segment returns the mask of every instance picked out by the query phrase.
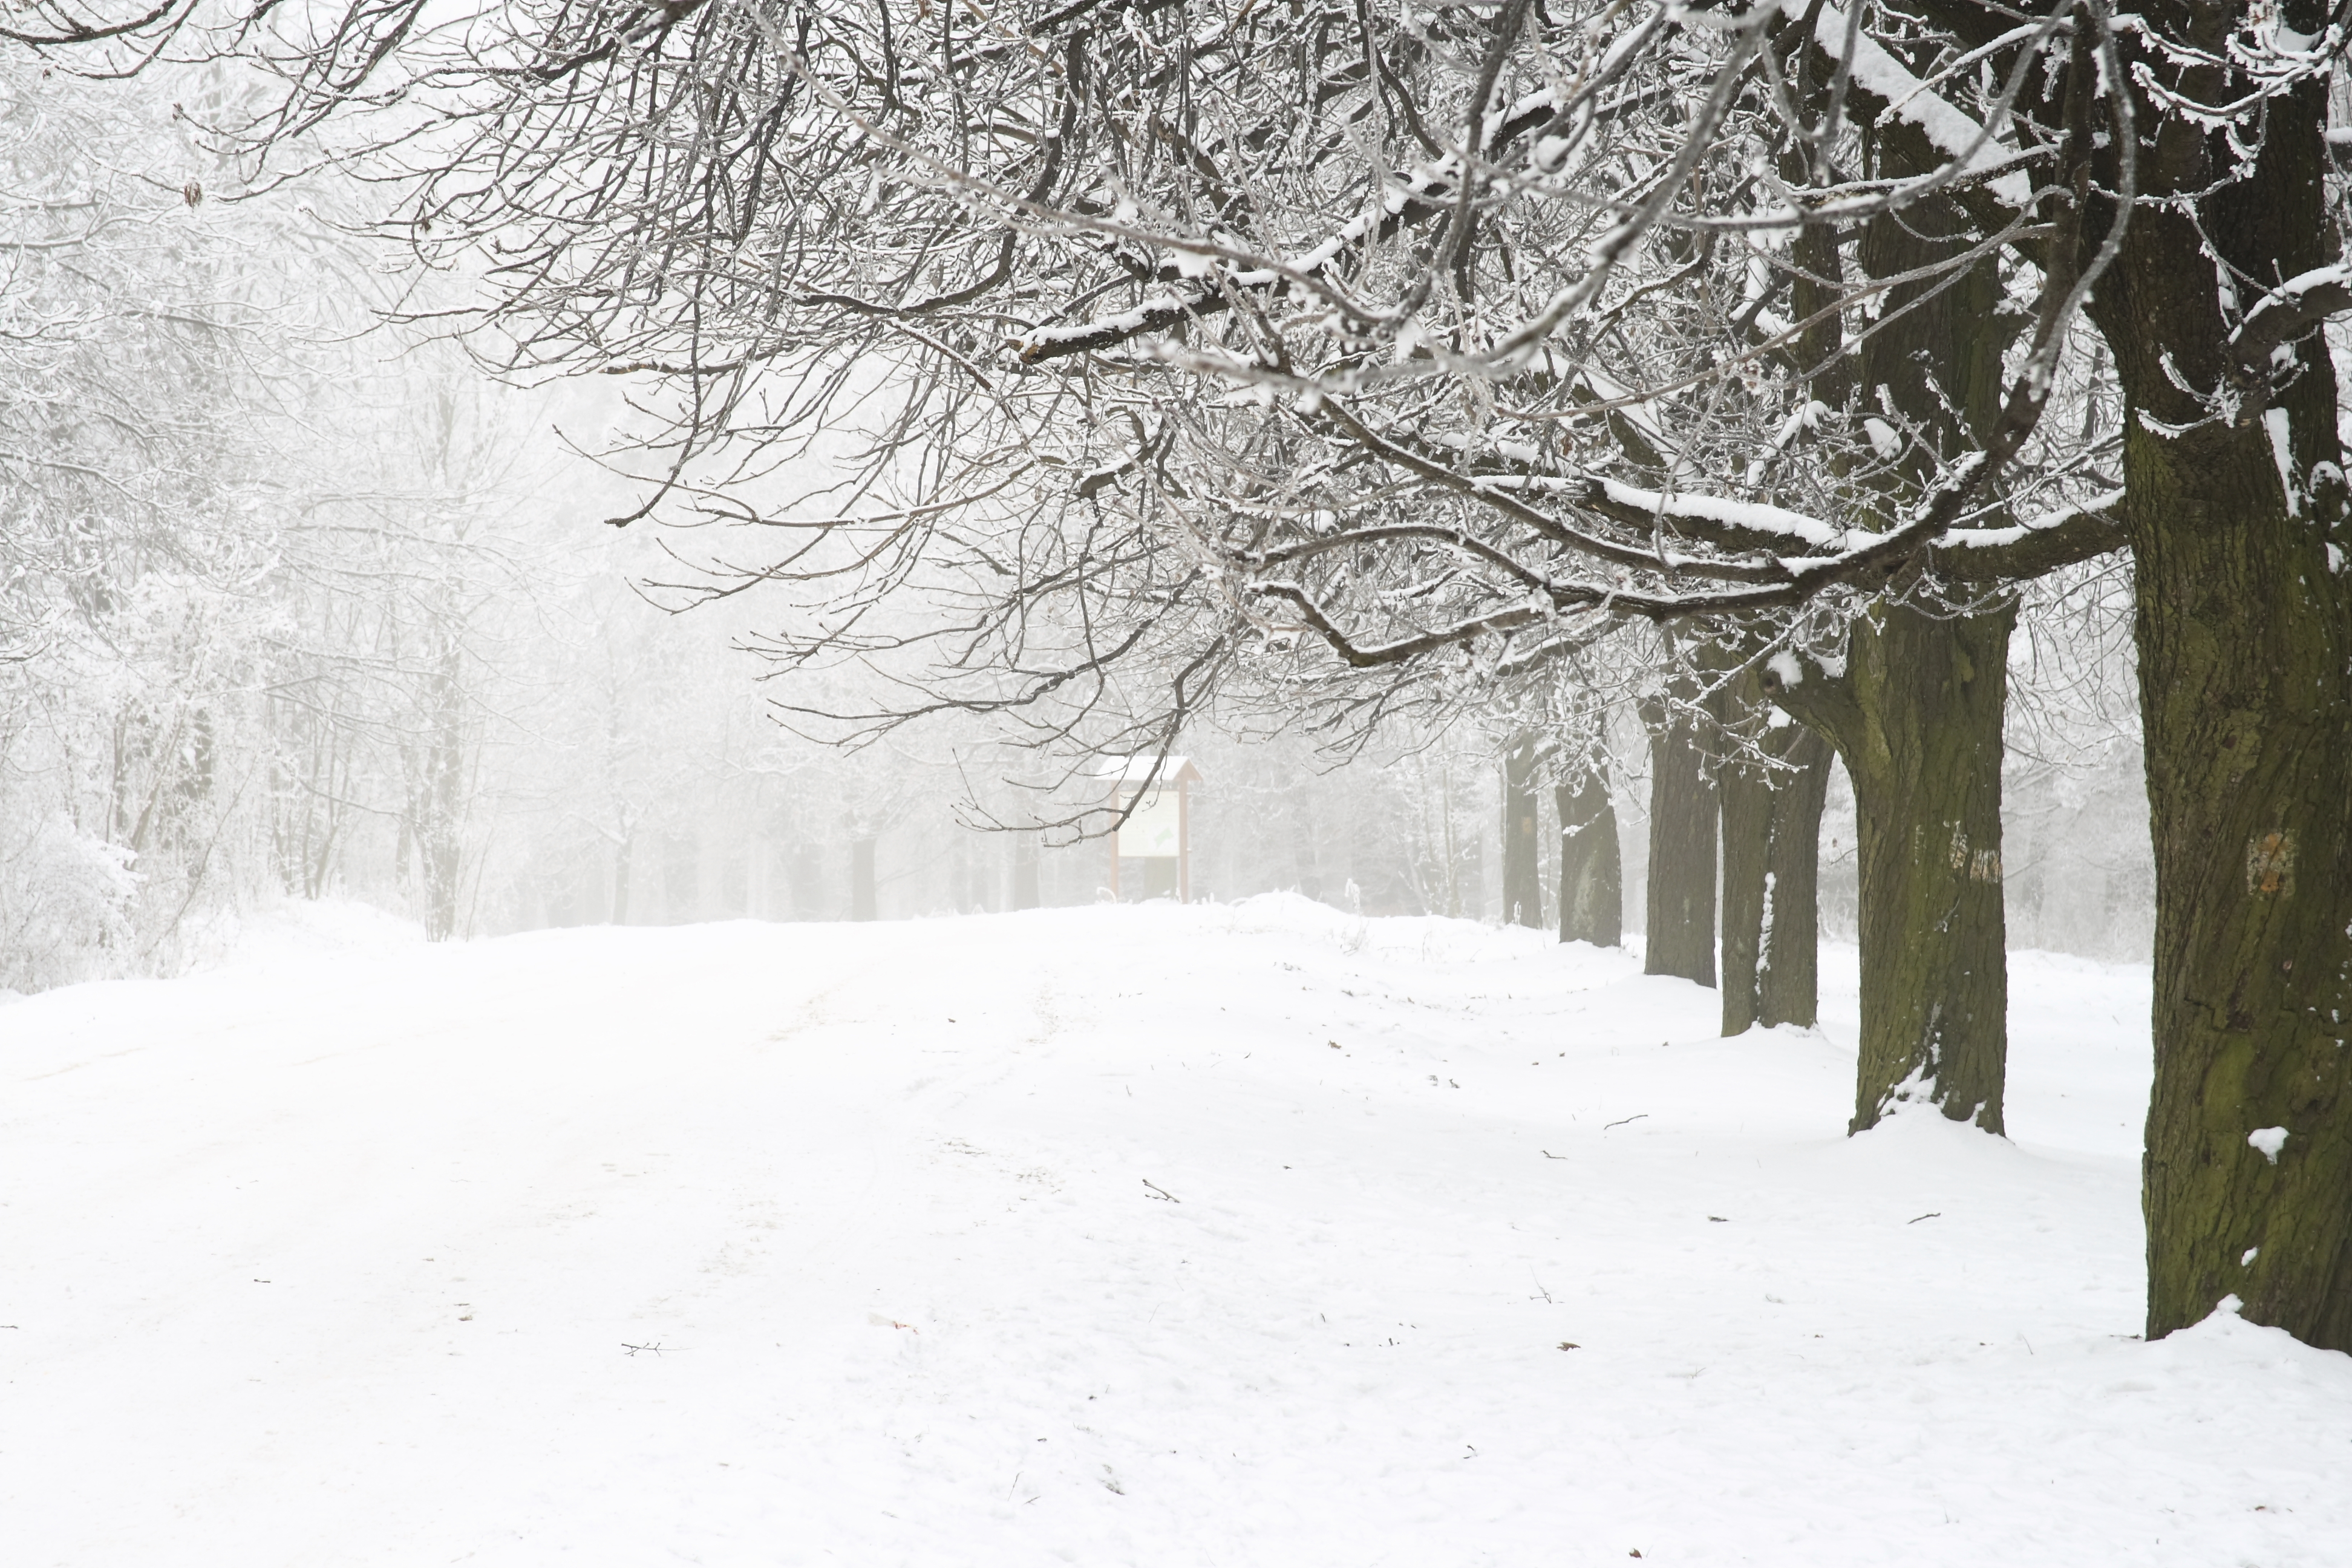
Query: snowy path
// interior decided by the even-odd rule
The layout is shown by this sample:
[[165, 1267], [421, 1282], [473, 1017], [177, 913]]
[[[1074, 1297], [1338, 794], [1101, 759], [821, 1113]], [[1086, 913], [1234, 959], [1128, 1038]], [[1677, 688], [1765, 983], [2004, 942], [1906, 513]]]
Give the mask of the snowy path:
[[2352, 1362], [2224, 1318], [2153, 1347], [2138, 1343], [2137, 1132], [2146, 1078], [2146, 972], [2031, 953], [2014, 960], [2013, 1145], [1914, 1116], [1849, 1142], [1851, 985], [1828, 1034], [1713, 1040], [1714, 994], [1527, 933], [1433, 921], [1356, 921], [1292, 899], [1222, 910], [1086, 910], [912, 924], [565, 931], [457, 947], [298, 952], [172, 983], [79, 986], [0, 1009], [0, 1560], [16, 1568], [430, 1564], [1383, 1565], [1658, 1563], [2338, 1565], [2352, 1561]]

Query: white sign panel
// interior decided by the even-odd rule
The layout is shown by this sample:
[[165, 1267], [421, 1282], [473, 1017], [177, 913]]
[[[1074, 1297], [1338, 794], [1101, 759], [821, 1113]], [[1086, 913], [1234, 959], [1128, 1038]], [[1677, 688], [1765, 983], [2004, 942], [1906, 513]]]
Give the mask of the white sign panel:
[[1158, 787], [1144, 799], [1118, 832], [1118, 852], [1122, 857], [1174, 858], [1180, 853], [1180, 792], [1176, 786]]

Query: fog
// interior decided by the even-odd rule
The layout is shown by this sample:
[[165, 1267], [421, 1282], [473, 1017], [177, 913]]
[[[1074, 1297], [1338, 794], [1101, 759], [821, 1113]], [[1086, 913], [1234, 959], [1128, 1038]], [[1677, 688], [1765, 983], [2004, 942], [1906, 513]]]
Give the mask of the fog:
[[2352, 1541], [2352, 510], [2336, 385], [2352, 363], [2352, 31], [2264, 3], [2123, 16], [2111, 8], [1247, 0], [13, 1], [0, 25], [0, 1504], [6, 1565], [1295, 1564], [2321, 1564]]
[[[0, 606], [0, 984], [23, 992], [89, 977], [175, 973], [229, 949], [241, 919], [280, 900], [361, 900], [454, 940], [551, 926], [849, 919], [860, 846], [870, 846], [873, 917], [894, 921], [1006, 909], [1024, 898], [1016, 867], [1034, 854], [1040, 902], [1081, 905], [1109, 897], [1108, 847], [1082, 749], [965, 712], [841, 747], [798, 707], [853, 713], [888, 700], [890, 673], [856, 658], [795, 670], [760, 647], [810, 612], [782, 585], [694, 605], [714, 563], [758, 572], [777, 554], [761, 530], [663, 508], [622, 528], [606, 523], [659, 495], [633, 397], [600, 377], [498, 379], [431, 320], [467, 289], [350, 232], [376, 194], [334, 171], [233, 204], [200, 193], [227, 177], [174, 107], [216, 75], [82, 84], [15, 59], [1, 157], [20, 190], [73, 194], [77, 203], [16, 209], [20, 261], [9, 304], [29, 329], [6, 353], [7, 579]], [[1201, 710], [1164, 742], [1193, 761], [1192, 892], [1214, 902], [1287, 889], [1350, 913], [1501, 919], [1499, 755], [1519, 720], [1472, 705], [1334, 732], [1269, 718], [1263, 705]], [[2015, 662], [2004, 807], [2011, 942], [2110, 958], [2144, 955], [2154, 916], [2134, 704], [2108, 630], [2030, 605]], [[1642, 929], [1648, 763], [1639, 730], [1622, 709], [1606, 729], [1630, 929]], [[1853, 938], [1855, 823], [1841, 772], [1822, 831], [1824, 931]], [[762, 491], [821, 493], [835, 482], [821, 445], [759, 480]]]

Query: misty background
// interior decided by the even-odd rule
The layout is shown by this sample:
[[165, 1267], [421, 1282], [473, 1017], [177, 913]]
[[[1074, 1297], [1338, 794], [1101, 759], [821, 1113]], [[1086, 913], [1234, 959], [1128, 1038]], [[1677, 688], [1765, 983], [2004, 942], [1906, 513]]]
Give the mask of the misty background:
[[[870, 847], [875, 916], [906, 920], [1009, 908], [1019, 858], [1034, 854], [1041, 902], [1072, 906], [1108, 897], [1105, 844], [1034, 834], [1036, 761], [964, 716], [846, 751], [798, 732], [777, 705], [805, 700], [757, 650], [786, 605], [754, 589], [688, 609], [697, 561], [757, 562], [760, 543], [725, 530], [604, 525], [641, 504], [647, 478], [598, 459], [627, 446], [635, 413], [611, 384], [499, 384], [447, 338], [443, 314], [467, 280], [424, 269], [361, 236], [380, 194], [343, 174], [309, 174], [236, 203], [206, 194], [226, 180], [187, 124], [234, 89], [219, 68], [88, 83], [14, 57], [0, 60], [0, 172], [16, 197], [0, 218], [11, 274], [0, 304], [0, 986], [22, 993], [91, 977], [174, 973], [226, 950], [243, 919], [279, 900], [362, 900], [452, 939], [573, 924], [849, 919], [860, 846]], [[1203, 775], [1192, 796], [1193, 895], [1221, 901], [1286, 889], [1354, 913], [1500, 918], [1498, 758], [1509, 723], [1472, 711], [1441, 731], [1393, 725], [1349, 750], [1263, 720], [1202, 724], [1181, 743]], [[2011, 944], [2138, 960], [2150, 941], [2152, 877], [2120, 590], [2112, 574], [2031, 590], [2014, 647], [2004, 811]], [[1647, 751], [1622, 716], [1612, 746], [1629, 928], [1641, 927]], [[1822, 828], [1824, 933], [1852, 938], [1853, 805], [1840, 770]], [[858, 697], [856, 668], [824, 674], [834, 703]]]

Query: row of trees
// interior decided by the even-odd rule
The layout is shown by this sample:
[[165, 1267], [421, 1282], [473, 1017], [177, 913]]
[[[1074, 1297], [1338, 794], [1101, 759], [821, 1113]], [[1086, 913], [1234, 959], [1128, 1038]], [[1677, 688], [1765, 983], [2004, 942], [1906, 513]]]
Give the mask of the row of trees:
[[[2000, 782], [2018, 586], [2121, 551], [2128, 558], [2157, 875], [2156, 1087], [2147, 1151], [2150, 1332], [2196, 1321], [2225, 1295], [2315, 1343], [2352, 1346], [2352, 1097], [2341, 1021], [2352, 1005], [2352, 659], [2347, 659], [2346, 498], [2326, 321], [2352, 303], [2337, 251], [2345, 189], [2327, 133], [2344, 17], [2320, 5], [1908, 5], [1374, 6], [1088, 0], [958, 9], [879, 0], [438, 9], [404, 0], [323, 17], [220, 14], [287, 85], [272, 114], [218, 125], [257, 145], [327, 125], [403, 181], [390, 228], [430, 260], [457, 265], [488, 242], [474, 324], [503, 364], [635, 376], [669, 416], [642, 445], [644, 513], [731, 520], [775, 545], [697, 560], [687, 591], [766, 596], [779, 665], [813, 680], [806, 719], [866, 736], [953, 712], [1069, 759], [1167, 743], [1216, 702], [1344, 732], [1475, 711], [1547, 711], [1554, 742], [1591, 755], [1591, 711], [1631, 700], [1655, 737], [1654, 816], [1686, 817], [1687, 867], [1651, 864], [1650, 962], [1698, 967], [1702, 818], [1729, 820], [1727, 968], [1779, 974], [1774, 819], [1799, 841], [1820, 763], [1772, 713], [1791, 714], [1843, 756], [1858, 810], [1864, 1019], [1857, 1127], [1905, 1097], [1997, 1130], [2003, 1010]], [[119, 20], [122, 38], [202, 45], [203, 6], [170, 1]], [[888, 700], [828, 703], [822, 682], [845, 665], [883, 672]], [[42, 39], [103, 49], [99, 18], [58, 8]], [[2286, 1128], [2275, 1160], [2246, 1139]]]

